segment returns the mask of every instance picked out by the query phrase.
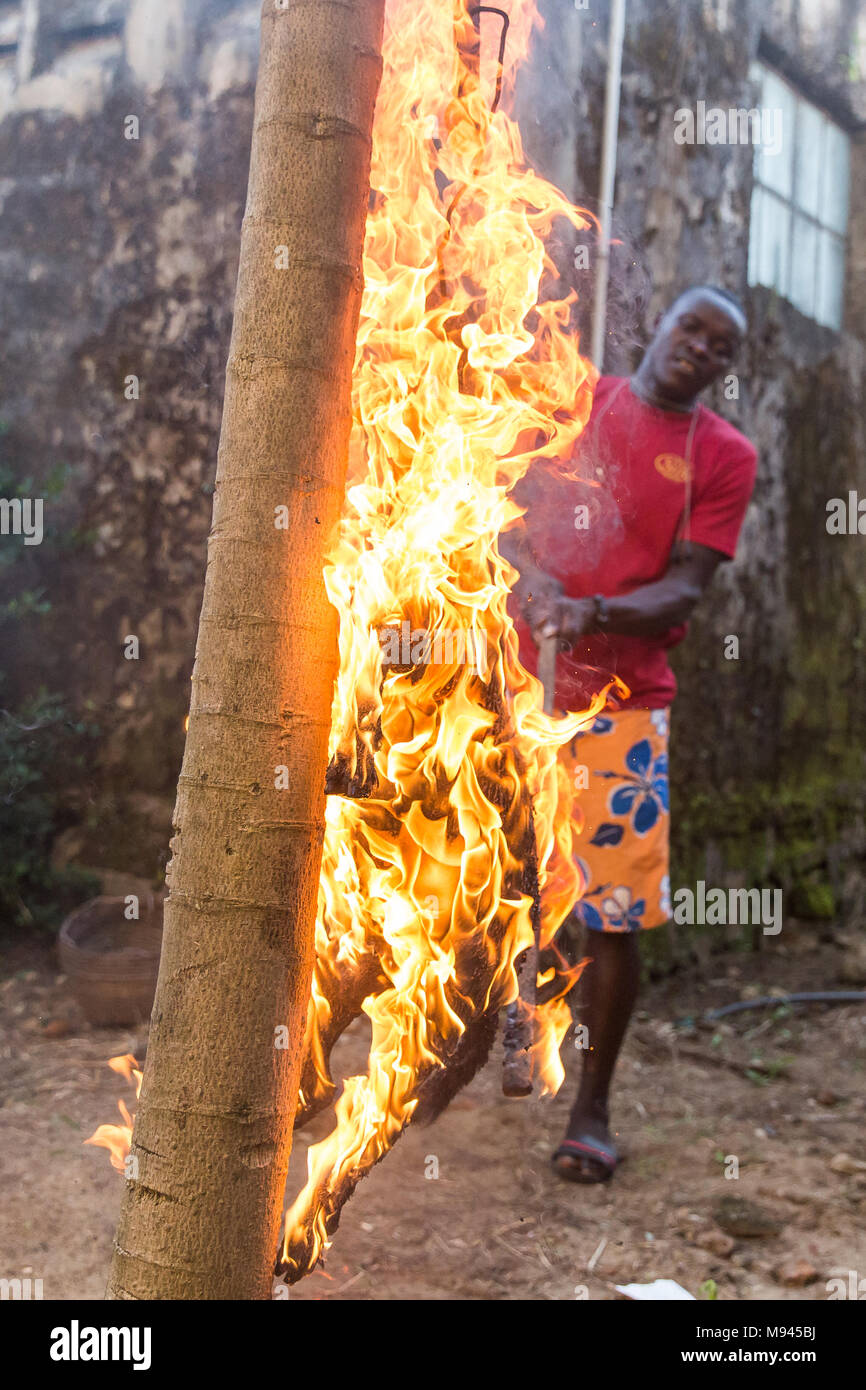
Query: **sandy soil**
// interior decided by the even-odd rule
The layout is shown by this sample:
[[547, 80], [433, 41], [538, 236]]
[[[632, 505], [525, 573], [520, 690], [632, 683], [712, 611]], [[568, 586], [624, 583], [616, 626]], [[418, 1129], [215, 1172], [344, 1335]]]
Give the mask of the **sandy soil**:
[[[325, 1266], [291, 1290], [291, 1299], [611, 1299], [617, 1283], [672, 1277], [697, 1296], [713, 1280], [719, 1299], [826, 1299], [826, 1281], [840, 1271], [866, 1271], [866, 1144], [863, 1139], [866, 1005], [747, 1013], [720, 1025], [674, 1031], [672, 1021], [740, 998], [746, 993], [839, 987], [835, 948], [807, 943], [758, 955], [721, 956], [646, 989], [620, 1065], [614, 1118], [627, 1159], [610, 1185], [590, 1188], [565, 1185], [549, 1168], [549, 1154], [564, 1129], [580, 1055], [566, 1042], [567, 1083], [555, 1100], [508, 1101], [500, 1095], [499, 1052], [431, 1130], [410, 1130], [349, 1203]], [[99, 1299], [103, 1292], [121, 1187], [104, 1151], [81, 1146], [99, 1122], [115, 1119], [117, 1097], [130, 1094], [103, 1061], [112, 1054], [142, 1051], [145, 1030], [93, 1029], [84, 1024], [49, 949], [8, 952], [0, 982], [0, 1275], [42, 1277], [45, 1299]], [[300, 1185], [307, 1147], [327, 1132], [329, 1116], [320, 1116], [295, 1142], [289, 1190]], [[344, 1071], [360, 1067], [364, 1052], [363, 1027], [347, 1033], [334, 1058]], [[719, 1223], [737, 1228], [775, 1217], [777, 1234], [727, 1234]], [[739, 1178], [726, 1178], [726, 1157], [738, 1159]]]

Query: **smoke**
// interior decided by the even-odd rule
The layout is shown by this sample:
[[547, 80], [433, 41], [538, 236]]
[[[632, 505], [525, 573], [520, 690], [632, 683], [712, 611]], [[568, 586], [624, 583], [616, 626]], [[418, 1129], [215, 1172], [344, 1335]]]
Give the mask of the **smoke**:
[[[587, 26], [586, 13], [552, 0], [538, 0], [544, 26], [533, 35], [529, 56], [521, 68], [509, 108], [519, 122], [527, 163], [558, 185], [587, 216], [587, 227], [578, 232], [563, 217], [554, 224], [546, 244], [549, 260], [539, 299], [572, 297], [570, 327], [579, 338], [584, 356], [589, 355], [599, 260], [598, 198], [607, 34]], [[624, 528], [617, 501], [619, 463], [608, 453], [592, 420], [582, 435], [571, 458], [533, 464], [511, 495], [526, 511], [527, 534], [542, 568], [597, 569], [604, 551], [621, 537]], [[609, 375], [631, 375], [647, 344], [646, 323], [652, 292], [650, 275], [622, 217], [614, 215], [611, 233], [604, 358], [594, 365]]]

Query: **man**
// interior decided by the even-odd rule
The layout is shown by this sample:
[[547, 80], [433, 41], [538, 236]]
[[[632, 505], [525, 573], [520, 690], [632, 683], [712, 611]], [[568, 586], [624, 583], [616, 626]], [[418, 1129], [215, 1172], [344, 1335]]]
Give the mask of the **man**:
[[614, 689], [604, 713], [562, 753], [576, 787], [583, 826], [578, 844], [585, 889], [570, 918], [590, 930], [589, 963], [583, 977], [588, 1042], [580, 1085], [565, 1138], [552, 1159], [561, 1177], [582, 1183], [609, 1180], [619, 1159], [609, 1128], [608, 1101], [613, 1071], [635, 1002], [639, 981], [638, 933], [667, 921], [670, 915], [667, 754], [668, 712], [677, 690], [667, 651], [685, 637], [687, 620], [722, 560], [732, 559], [756, 472], [756, 450], [746, 438], [696, 398], [731, 366], [748, 325], [741, 304], [725, 290], [697, 285], [679, 296], [660, 320], [639, 368], [631, 378], [599, 378], [591, 417], [570, 470], [539, 459], [515, 491], [525, 515], [501, 539], [503, 552], [521, 573], [513, 592], [522, 663], [535, 672], [538, 642], [557, 637], [556, 708], [577, 711], [615, 674], [630, 690], [625, 698]]

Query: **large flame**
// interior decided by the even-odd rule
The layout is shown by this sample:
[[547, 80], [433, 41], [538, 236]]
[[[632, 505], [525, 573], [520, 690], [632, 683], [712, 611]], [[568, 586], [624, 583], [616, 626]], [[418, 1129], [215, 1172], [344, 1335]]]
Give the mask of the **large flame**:
[[[573, 860], [572, 790], [557, 765], [556, 752], [600, 708], [558, 721], [543, 715], [539, 683], [521, 668], [506, 602], [515, 573], [498, 553], [497, 536], [520, 513], [507, 494], [536, 456], [568, 460], [590, 413], [595, 370], [581, 358], [573, 325], [574, 293], [550, 297], [559, 275], [548, 250], [556, 218], [580, 231], [589, 222], [559, 191], [526, 166], [517, 125], [496, 104], [496, 77], [506, 97], [537, 18], [533, 0], [512, 0], [506, 15], [487, 15], [481, 49], [497, 54], [495, 27], [510, 20], [502, 72], [479, 70], [479, 35], [463, 0], [391, 0], [387, 12], [383, 77], [375, 116], [370, 208], [364, 253], [365, 289], [357, 347], [349, 489], [345, 517], [325, 571], [329, 596], [340, 614], [340, 669], [332, 714], [330, 790], [324, 848], [315, 970], [299, 1122], [332, 1097], [329, 1049], [349, 1018], [362, 1009], [373, 1025], [368, 1074], [347, 1079], [337, 1102], [334, 1132], [309, 1151], [309, 1179], [287, 1215], [283, 1260], [291, 1278], [310, 1269], [327, 1243], [340, 1208], [362, 1174], [388, 1150], [424, 1098], [433, 1076], [471, 1050], [471, 1025], [517, 995], [515, 960], [531, 942], [540, 889], [540, 946], [547, 944], [582, 887]], [[538, 1010], [536, 1059], [543, 1090], [556, 1091], [563, 1077], [558, 1048], [571, 1017], [562, 998]]]
[[[489, 1046], [489, 1021], [519, 993], [515, 962], [535, 940], [546, 946], [583, 888], [574, 860], [575, 806], [556, 754], [606, 702], [602, 690], [587, 711], [556, 719], [543, 714], [541, 685], [519, 665], [517, 637], [506, 604], [516, 573], [498, 552], [497, 536], [521, 512], [508, 495], [535, 457], [569, 460], [590, 413], [595, 371], [580, 355], [573, 321], [574, 291], [564, 292], [549, 250], [556, 220], [579, 231], [592, 221], [525, 163], [518, 127], [505, 112], [515, 71], [538, 21], [534, 0], [511, 0], [505, 13], [483, 5], [474, 17], [464, 0], [388, 0], [382, 84], [375, 115], [370, 204], [364, 254], [365, 289], [357, 344], [349, 482], [345, 513], [326, 568], [327, 591], [340, 616], [340, 666], [334, 699], [314, 975], [297, 1123], [301, 1124], [335, 1097], [328, 1064], [332, 1046], [349, 1021], [363, 1011], [373, 1028], [367, 1075], [347, 1079], [336, 1102], [334, 1130], [310, 1149], [308, 1181], [287, 1213], [281, 1265], [292, 1280], [309, 1271], [328, 1245], [342, 1206], [361, 1176], [388, 1151], [417, 1109], [435, 1115], [479, 1052]], [[561, 997], [536, 1008], [534, 1066], [544, 1092], [556, 1092], [564, 1076], [558, 1050], [571, 1016]], [[115, 1164], [132, 1125], [102, 1126], [92, 1141], [110, 1146]], [[502, 24], [508, 29], [502, 64], [496, 62]]]

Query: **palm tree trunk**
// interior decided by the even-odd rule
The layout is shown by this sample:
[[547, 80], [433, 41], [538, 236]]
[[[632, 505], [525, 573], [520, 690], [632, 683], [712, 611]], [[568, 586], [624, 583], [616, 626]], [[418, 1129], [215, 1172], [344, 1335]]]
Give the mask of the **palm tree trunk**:
[[189, 730], [177, 796], [162, 961], [132, 1147], [135, 1173], [124, 1195], [107, 1295], [116, 1299], [257, 1299], [270, 1295], [301, 1063], [301, 1047], [311, 976], [332, 690], [336, 667], [335, 616], [326, 598], [321, 572], [328, 535], [341, 509], [350, 424], [350, 385], [360, 300], [373, 111], [380, 75], [384, 0], [264, 0], [250, 172], [219, 452], [213, 520], [193, 679]]

